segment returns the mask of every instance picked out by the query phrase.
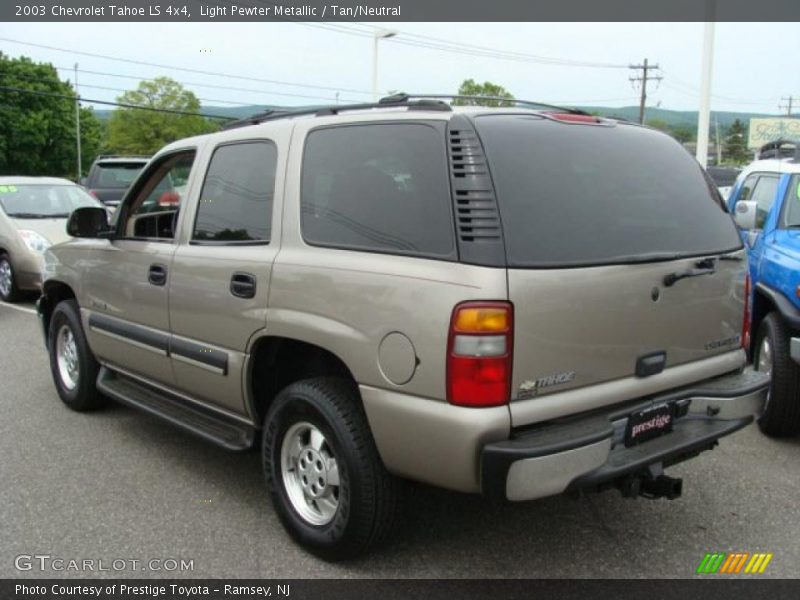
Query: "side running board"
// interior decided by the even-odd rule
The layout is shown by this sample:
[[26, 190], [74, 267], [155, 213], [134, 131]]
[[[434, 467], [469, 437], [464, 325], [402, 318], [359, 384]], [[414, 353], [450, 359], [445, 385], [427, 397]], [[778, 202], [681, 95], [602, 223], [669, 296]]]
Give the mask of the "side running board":
[[97, 387], [100, 392], [112, 399], [159, 417], [225, 449], [236, 451], [248, 450], [253, 446], [256, 435], [255, 427], [189, 404], [180, 398], [115, 372], [102, 366], [97, 380]]

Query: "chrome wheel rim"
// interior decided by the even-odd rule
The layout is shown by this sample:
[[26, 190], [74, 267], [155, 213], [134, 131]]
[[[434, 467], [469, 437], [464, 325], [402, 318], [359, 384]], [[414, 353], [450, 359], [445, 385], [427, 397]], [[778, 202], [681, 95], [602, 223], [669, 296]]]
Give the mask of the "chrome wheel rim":
[[757, 365], [757, 370], [771, 376], [772, 364], [772, 354], [771, 345], [768, 337], [764, 337], [759, 347]]
[[[762, 372], [771, 377], [771, 373], [773, 364], [772, 350], [769, 337], [765, 336], [760, 343], [758, 350], [756, 365], [756, 370]], [[772, 384], [770, 385], [765, 402], [764, 409], [765, 411], [770, 401]]]
[[0, 261], [0, 294], [7, 296], [9, 295], [12, 287], [12, 272], [10, 264], [7, 260]]
[[309, 422], [300, 422], [291, 426], [284, 436], [281, 448], [281, 470], [284, 487], [294, 510], [309, 524], [322, 527], [332, 521], [338, 509], [339, 503], [340, 484], [338, 465], [331, 446], [320, 430]]
[[56, 340], [56, 360], [60, 379], [65, 388], [72, 391], [77, 386], [79, 377], [79, 365], [77, 348], [74, 336], [71, 328], [67, 325], [63, 325], [58, 332]]

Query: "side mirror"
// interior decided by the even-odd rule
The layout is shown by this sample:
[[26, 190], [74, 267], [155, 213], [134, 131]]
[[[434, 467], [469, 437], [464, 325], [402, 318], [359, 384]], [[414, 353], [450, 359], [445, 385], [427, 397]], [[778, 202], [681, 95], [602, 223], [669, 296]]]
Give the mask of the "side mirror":
[[105, 208], [97, 207], [81, 207], [72, 212], [67, 222], [66, 228], [68, 236], [79, 238], [107, 238], [112, 231], [108, 223], [108, 213]]
[[735, 213], [735, 222], [741, 229], [748, 230], [752, 230], [756, 228], [757, 204], [755, 201], [740, 201], [736, 203], [734, 211]]

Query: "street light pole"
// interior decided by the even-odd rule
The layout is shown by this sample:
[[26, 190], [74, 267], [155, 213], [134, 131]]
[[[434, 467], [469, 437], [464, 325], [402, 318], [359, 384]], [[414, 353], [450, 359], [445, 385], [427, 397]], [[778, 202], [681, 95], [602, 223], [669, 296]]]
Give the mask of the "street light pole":
[[75, 63], [74, 67], [75, 85], [75, 94], [76, 92], [75, 105], [76, 131], [77, 170], [77, 183], [80, 183], [82, 176], [81, 148], [80, 117], [80, 108], [78, 86], [78, 63]]
[[373, 32], [373, 49], [372, 72], [372, 93], [373, 101], [377, 102], [379, 98], [378, 91], [378, 43], [380, 39], [387, 39], [398, 35], [396, 31], [381, 29]]
[[714, 36], [715, 23], [712, 21], [714, 2], [709, 2], [710, 13], [704, 27], [704, 32], [701, 87], [700, 92], [700, 103], [698, 120], [696, 159], [704, 168], [707, 164], [710, 120], [711, 81], [712, 77]]

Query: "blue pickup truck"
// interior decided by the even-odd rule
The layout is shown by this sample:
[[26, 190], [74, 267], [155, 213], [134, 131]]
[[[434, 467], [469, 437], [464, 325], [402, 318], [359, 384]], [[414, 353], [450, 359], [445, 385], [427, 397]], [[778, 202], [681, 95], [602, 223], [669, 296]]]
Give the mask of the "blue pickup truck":
[[734, 215], [749, 254], [750, 266], [749, 273], [750, 323], [751, 340], [745, 340], [756, 369], [771, 373], [772, 382], [765, 410], [758, 424], [764, 433], [774, 436], [791, 436], [800, 433], [800, 143], [781, 141], [764, 146], [758, 159], [743, 170], [730, 193], [728, 205]]

